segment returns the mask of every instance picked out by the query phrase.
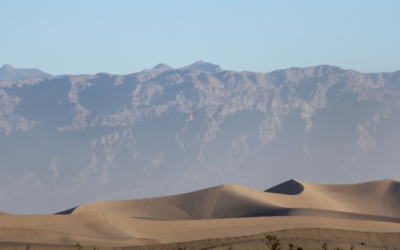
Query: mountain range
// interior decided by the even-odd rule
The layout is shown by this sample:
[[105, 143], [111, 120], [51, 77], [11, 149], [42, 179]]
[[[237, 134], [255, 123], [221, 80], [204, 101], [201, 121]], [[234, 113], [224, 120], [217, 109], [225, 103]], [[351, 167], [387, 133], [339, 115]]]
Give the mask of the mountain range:
[[233, 183], [261, 190], [292, 178], [319, 183], [346, 183], [400, 177], [400, 154], [400, 71], [385, 73], [363, 73], [327, 65], [303, 68], [292, 68], [265, 73], [229, 71], [211, 63], [200, 61], [191, 65], [176, 69], [164, 64], [129, 75], [115, 75], [104, 73], [93, 75], [69, 75], [54, 77], [38, 70], [15, 69], [7, 64], [0, 69], [0, 210], [13, 213], [50, 213], [92, 201], [152, 197], [187, 192], [224, 183]]

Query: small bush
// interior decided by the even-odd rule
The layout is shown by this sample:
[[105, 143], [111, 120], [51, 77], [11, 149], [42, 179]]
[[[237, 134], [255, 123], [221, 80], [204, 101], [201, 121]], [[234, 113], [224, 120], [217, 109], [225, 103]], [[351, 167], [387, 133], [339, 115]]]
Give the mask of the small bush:
[[267, 235], [265, 238], [267, 239], [266, 243], [268, 247], [272, 250], [281, 250], [280, 241], [281, 240], [277, 239], [276, 235]]

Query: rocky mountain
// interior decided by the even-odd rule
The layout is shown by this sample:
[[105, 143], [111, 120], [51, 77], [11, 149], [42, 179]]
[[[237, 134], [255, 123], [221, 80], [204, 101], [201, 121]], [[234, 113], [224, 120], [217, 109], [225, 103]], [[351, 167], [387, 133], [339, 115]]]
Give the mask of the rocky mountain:
[[0, 81], [12, 81], [25, 79], [34, 78], [48, 78], [53, 76], [45, 72], [41, 71], [37, 69], [21, 69], [15, 68], [8, 64], [5, 64], [4, 66], [0, 68]]
[[216, 65], [200, 61], [189, 66], [177, 69], [161, 64], [141, 72], [125, 75], [96, 74], [0, 82], [0, 210], [13, 213], [55, 212], [87, 202], [108, 199], [127, 199], [174, 194], [226, 183], [233, 183], [263, 190], [286, 180], [294, 178], [317, 183], [345, 183], [390, 178], [400, 178], [400, 125], [400, 71], [389, 73], [363, 73], [326, 65], [303, 68], [292, 68], [266, 73], [226, 71]]

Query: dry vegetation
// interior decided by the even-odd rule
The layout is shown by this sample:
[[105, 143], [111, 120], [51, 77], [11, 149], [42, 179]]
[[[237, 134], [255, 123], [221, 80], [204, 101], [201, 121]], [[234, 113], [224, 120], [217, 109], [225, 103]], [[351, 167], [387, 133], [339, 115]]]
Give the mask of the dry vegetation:
[[400, 250], [400, 233], [375, 233], [339, 230], [325, 229], [292, 229], [271, 233], [267, 233], [247, 236], [213, 239], [185, 242], [143, 246], [121, 247], [111, 247], [83, 246], [78, 243], [72, 246], [41, 245], [39, 244], [25, 245], [16, 243], [12, 244], [4, 243], [0, 244], [0, 249], [31, 250], [36, 250], [40, 249], [47, 250], [145, 250], [371, 250], [375, 249], [384, 250]]

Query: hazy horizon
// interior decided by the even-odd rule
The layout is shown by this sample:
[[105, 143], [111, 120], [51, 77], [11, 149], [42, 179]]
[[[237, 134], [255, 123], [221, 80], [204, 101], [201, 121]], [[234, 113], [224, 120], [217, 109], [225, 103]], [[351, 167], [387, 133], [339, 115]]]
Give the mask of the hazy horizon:
[[[177, 70], [183, 68], [188, 67], [196, 63], [202, 62], [211, 64], [217, 66], [221, 67], [222, 70], [240, 72], [250, 72], [268, 74], [279, 71], [293, 69], [304, 69], [317, 67], [324, 66], [337, 67], [344, 70], [353, 70], [360, 73], [364, 74], [373, 73], [391, 73], [395, 72], [400, 71], [400, 69], [392, 71], [370, 72], [364, 72], [352, 69], [353, 68], [344, 68], [339, 65], [331, 65], [327, 64], [311, 65], [303, 67], [296, 67], [294, 66], [286, 68], [277, 69], [267, 72], [248, 71], [246, 70], [242, 71], [229, 69], [223, 67], [217, 63], [209, 62], [202, 60], [198, 60], [194, 62], [187, 65], [182, 65], [178, 67], [171, 67], [171, 65], [164, 63], [160, 63], [151, 67], [143, 68], [142, 70], [131, 72], [124, 74], [117, 74], [112, 72], [106, 71], [93, 73], [71, 74], [64, 73], [58, 74], [52, 74], [52, 72], [43, 71], [41, 68], [33, 67], [27, 68], [23, 68], [7, 63], [0, 66], [0, 68], [6, 67], [6, 65], [10, 66], [14, 69], [19, 70], [38, 70], [53, 76], [65, 76], [90, 75], [103, 74], [118, 75], [122, 76], [126, 75], [139, 73], [144, 71], [153, 69], [160, 65], [170, 66], [173, 70]], [[17, 80], [12, 80], [15, 81]]]
[[101, 72], [116, 74], [126, 74], [153, 67], [159, 63], [164, 63], [176, 68], [201, 60], [217, 64], [223, 68], [240, 71], [266, 72], [293, 67], [303, 67], [319, 65], [333, 65], [362, 72], [392, 72], [400, 69], [399, 56], [400, 32], [396, 25], [400, 22], [400, 17], [397, 13], [400, 3], [396, 1], [375, 2], [371, 1], [358, 2], [338, 1], [330, 3], [315, 1], [291, 2], [246, 2], [232, 1], [228, 3], [207, 1], [199, 3], [174, 1], [147, 1], [143, 3], [127, 1], [110, 2], [104, 1], [70, 1], [56, 2], [50, 1], [22, 2], [4, 2], [0, 10], [1, 32], [7, 38], [0, 41], [0, 65], [10, 64], [17, 68], [37, 68], [54, 75], [65, 74], [95, 74]]

